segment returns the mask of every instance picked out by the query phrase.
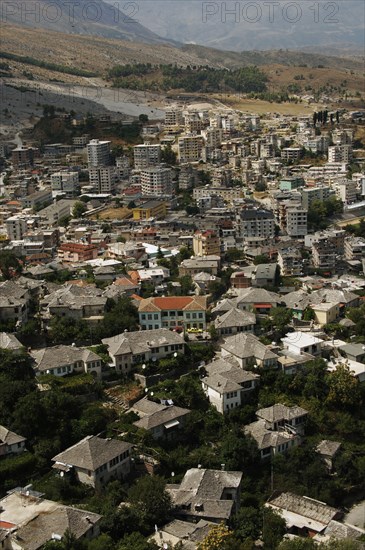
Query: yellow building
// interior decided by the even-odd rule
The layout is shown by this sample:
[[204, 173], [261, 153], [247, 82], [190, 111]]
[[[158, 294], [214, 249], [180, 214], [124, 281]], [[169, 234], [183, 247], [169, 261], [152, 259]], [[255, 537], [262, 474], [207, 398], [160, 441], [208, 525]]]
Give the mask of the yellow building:
[[202, 232], [198, 231], [194, 234], [193, 239], [193, 248], [195, 256], [208, 256], [213, 255], [220, 256], [220, 239], [214, 231], [208, 230]]
[[167, 206], [165, 202], [159, 201], [151, 200], [133, 209], [133, 219], [137, 221], [146, 220], [153, 218], [161, 219], [165, 217], [167, 212]]
[[330, 323], [334, 323], [338, 318], [340, 314], [340, 304], [335, 302], [326, 302], [315, 305], [311, 305], [315, 315], [315, 322], [322, 326]]

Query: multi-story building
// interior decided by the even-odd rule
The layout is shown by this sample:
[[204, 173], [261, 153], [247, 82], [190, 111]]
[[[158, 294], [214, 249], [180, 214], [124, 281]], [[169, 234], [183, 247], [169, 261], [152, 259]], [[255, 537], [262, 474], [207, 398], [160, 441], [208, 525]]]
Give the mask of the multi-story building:
[[277, 259], [281, 274], [284, 276], [300, 276], [302, 273], [302, 259], [300, 251], [296, 248], [286, 248], [278, 251], [278, 257]]
[[[180, 166], [180, 172], [178, 178], [178, 182], [179, 190], [188, 190], [194, 187], [198, 179], [197, 175], [197, 171], [191, 165], [187, 164], [187, 165]], [[364, 180], [365, 182], [365, 177]]]
[[281, 191], [292, 191], [299, 188], [304, 187], [305, 183], [303, 178], [298, 176], [290, 176], [288, 177], [282, 178], [280, 181], [279, 187]]
[[161, 146], [158, 144], [153, 144], [146, 143], [134, 146], [134, 165], [136, 170], [142, 170], [160, 164], [161, 160]]
[[193, 239], [193, 248], [195, 256], [201, 256], [220, 255], [220, 241], [219, 237], [216, 232], [209, 230], [205, 231], [198, 231], [194, 234]]
[[27, 196], [22, 199], [22, 204], [24, 208], [38, 208], [52, 201], [52, 191], [49, 189], [45, 189], [47, 190], [38, 191]]
[[170, 108], [165, 111], [165, 118], [164, 122], [165, 126], [172, 127], [180, 126], [183, 125], [184, 121], [182, 110], [178, 108]]
[[58, 250], [58, 256], [62, 261], [67, 262], [82, 262], [93, 259], [97, 258], [98, 254], [98, 247], [94, 245], [90, 244], [86, 244], [73, 242], [62, 243]]
[[302, 202], [302, 206], [306, 211], [310, 208], [314, 201], [319, 201], [323, 202], [332, 196], [335, 192], [328, 186], [319, 186], [312, 188], [305, 188], [301, 189]]
[[207, 300], [206, 296], [180, 296], [178, 297], [153, 297], [141, 300], [138, 307], [139, 317], [139, 322], [142, 330], [149, 330], [163, 328], [174, 328], [189, 329], [191, 328], [206, 329], [206, 320]]
[[193, 191], [193, 198], [197, 201], [202, 198], [211, 197], [214, 195], [220, 197], [225, 201], [232, 203], [236, 199], [242, 198], [242, 192], [241, 188], [237, 187], [228, 188], [222, 187], [214, 187], [207, 185], [208, 186], [195, 188]]
[[249, 209], [245, 210], [241, 210], [236, 219], [237, 225], [237, 236], [242, 239], [261, 237], [263, 238], [272, 239], [275, 235], [275, 221], [274, 214], [268, 210], [260, 209]]
[[286, 231], [288, 235], [294, 238], [301, 238], [305, 236], [308, 232], [307, 223], [307, 210], [297, 207], [290, 207], [286, 209]]
[[349, 163], [352, 158], [352, 145], [335, 145], [328, 148], [328, 163]]
[[33, 165], [34, 153], [33, 149], [28, 147], [29, 148], [23, 147], [18, 147], [12, 150], [11, 160], [13, 165], [16, 169], [27, 168], [31, 167]]
[[365, 239], [353, 237], [345, 238], [344, 247], [344, 251], [345, 259], [349, 261], [357, 261], [355, 260], [362, 261], [365, 257]]
[[142, 195], [153, 196], [158, 197], [172, 194], [172, 171], [169, 167], [157, 166], [156, 167], [146, 168], [141, 171], [141, 185]]
[[140, 221], [152, 219], [152, 218], [161, 219], [165, 217], [167, 212], [167, 207], [165, 202], [161, 201], [151, 200], [133, 209], [133, 220]]
[[281, 159], [287, 161], [295, 161], [300, 159], [303, 153], [303, 152], [302, 148], [298, 147], [286, 147], [281, 150]]
[[90, 168], [102, 166], [108, 166], [110, 163], [110, 149], [111, 141], [101, 141], [97, 139], [93, 139], [88, 143], [87, 148], [88, 164]]
[[24, 235], [27, 231], [27, 218], [22, 215], [17, 215], [9, 217], [6, 221], [6, 228], [8, 237], [10, 241], [22, 240]]
[[338, 263], [339, 259], [341, 259], [344, 253], [344, 239], [345, 231], [331, 231], [320, 233], [315, 235], [313, 240], [311, 249], [312, 253], [312, 260], [314, 267], [322, 269], [335, 269]]
[[79, 193], [80, 188], [79, 185], [79, 176], [78, 172], [71, 172], [66, 170], [62, 170], [62, 171], [51, 174], [51, 185], [53, 191], [60, 191], [65, 193], [67, 197], [71, 198], [77, 196]]
[[90, 184], [95, 188], [96, 192], [101, 194], [108, 193], [114, 193], [117, 179], [117, 169], [113, 166], [99, 166], [97, 167], [93, 167], [89, 169], [89, 180]]
[[347, 179], [334, 183], [333, 187], [336, 193], [337, 197], [341, 199], [345, 204], [350, 204], [356, 202], [357, 196], [357, 182], [353, 180], [345, 180]]
[[199, 135], [187, 135], [179, 138], [178, 141], [178, 148], [179, 160], [181, 163], [188, 162], [197, 162], [202, 159], [204, 144], [204, 138]]

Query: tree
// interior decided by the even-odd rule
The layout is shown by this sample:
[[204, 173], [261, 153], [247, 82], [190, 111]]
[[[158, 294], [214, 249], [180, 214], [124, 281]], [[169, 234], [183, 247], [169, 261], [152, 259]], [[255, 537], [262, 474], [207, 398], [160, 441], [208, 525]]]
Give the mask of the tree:
[[166, 485], [164, 480], [157, 476], [148, 476], [140, 478], [130, 490], [128, 494], [128, 499], [133, 510], [139, 518], [142, 524], [151, 529], [154, 525], [161, 525], [166, 522], [169, 517], [171, 510], [171, 499], [166, 490]]
[[233, 531], [229, 530], [227, 526], [222, 523], [211, 528], [208, 534], [198, 546], [198, 550], [229, 550], [231, 547], [231, 542], [233, 538]]
[[282, 539], [286, 531], [286, 523], [284, 519], [276, 512], [269, 508], [264, 507], [263, 512], [263, 523], [262, 536], [265, 550], [275, 550]]
[[155, 542], [151, 541], [147, 541], [143, 535], [138, 532], [134, 532], [124, 536], [119, 545], [117, 550], [159, 550], [159, 546]]
[[270, 262], [270, 260], [268, 256], [263, 254], [256, 256], [253, 261], [255, 265], [265, 264]]
[[77, 219], [82, 217], [82, 215], [86, 212], [87, 208], [85, 204], [81, 201], [77, 201], [74, 205], [72, 212], [72, 216]]
[[2, 276], [6, 279], [10, 279], [13, 277], [21, 274], [23, 268], [22, 263], [18, 257], [13, 253], [9, 251], [0, 251], [0, 269]]
[[327, 379], [329, 390], [327, 401], [330, 405], [345, 408], [350, 407], [356, 404], [359, 396], [359, 384], [358, 380], [350, 371], [348, 365], [344, 364], [339, 364], [334, 372], [328, 374]]
[[150, 120], [149, 119], [148, 115], [144, 114], [140, 114], [139, 117], [139, 121], [142, 123], [146, 123]]
[[175, 166], [177, 161], [177, 155], [176, 153], [172, 148], [170, 144], [169, 144], [161, 150], [161, 162], [173, 166]]
[[115, 548], [115, 544], [112, 538], [108, 535], [104, 533], [97, 537], [98, 538], [92, 540], [88, 543], [88, 547], [87, 550], [114, 550]]
[[58, 225], [62, 227], [67, 227], [69, 225], [71, 218], [71, 216], [66, 216], [68, 215], [61, 217], [58, 222]]

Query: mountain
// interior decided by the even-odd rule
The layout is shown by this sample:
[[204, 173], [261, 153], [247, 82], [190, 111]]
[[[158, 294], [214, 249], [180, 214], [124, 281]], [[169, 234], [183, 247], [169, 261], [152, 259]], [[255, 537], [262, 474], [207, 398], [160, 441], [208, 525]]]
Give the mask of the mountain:
[[[165, 43], [176, 44], [173, 40], [161, 37], [138, 22], [134, 16], [137, 9], [137, 4], [130, 2], [125, 4], [117, 2], [107, 3], [102, 0], [91, 2], [87, 0], [46, 0], [37, 0], [37, 2], [29, 3], [9, 3], [3, 12], [3, 23], [48, 30], [71, 34], [90, 35], [107, 38], [111, 38], [153, 44]], [[126, 11], [121, 11], [124, 6]]]
[[[316, 52], [321, 53], [322, 46], [336, 46], [340, 48], [342, 44], [364, 50], [364, 25], [365, 3], [357, 0], [349, 0], [337, 2], [308, 2], [307, 0], [267, 2], [202, 2], [198, 0], [139, 0], [136, 19], [163, 38], [176, 40], [183, 43], [194, 43], [219, 49], [239, 51], [246, 50], [259, 50], [282, 49], [299, 50], [308, 46], [316, 48]], [[105, 0], [113, 4], [114, 0]]]

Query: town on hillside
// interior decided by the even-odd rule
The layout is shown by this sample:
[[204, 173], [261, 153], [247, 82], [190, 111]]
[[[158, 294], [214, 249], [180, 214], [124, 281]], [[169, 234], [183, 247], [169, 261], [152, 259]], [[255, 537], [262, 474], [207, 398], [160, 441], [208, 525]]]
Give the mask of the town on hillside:
[[9, 550], [362, 550], [365, 540], [365, 110], [317, 110], [309, 115], [250, 114], [215, 103], [198, 103], [183, 97], [167, 104], [162, 119], [66, 111], [45, 104], [41, 119], [12, 140], [0, 140], [0, 549]]

